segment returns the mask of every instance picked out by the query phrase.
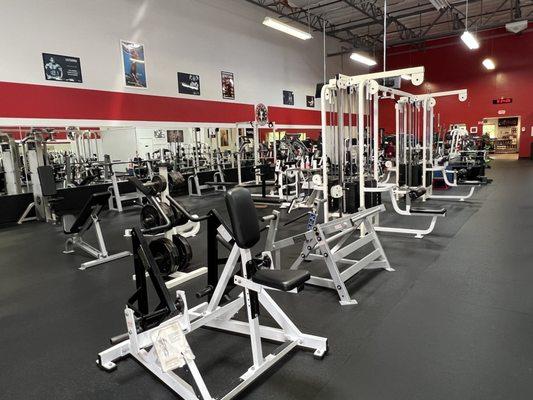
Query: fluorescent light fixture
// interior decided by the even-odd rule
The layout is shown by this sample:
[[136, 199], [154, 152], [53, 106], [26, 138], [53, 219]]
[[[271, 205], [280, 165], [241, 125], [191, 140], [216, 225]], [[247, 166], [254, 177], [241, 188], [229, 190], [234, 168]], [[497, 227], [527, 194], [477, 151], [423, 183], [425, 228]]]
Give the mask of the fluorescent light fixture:
[[410, 81], [412, 79], [410, 75], [401, 75], [401, 77], [402, 79]]
[[304, 40], [312, 39], [312, 35], [309, 33], [296, 28], [292, 26], [270, 17], [265, 17], [263, 24], [274, 29], [278, 30], [290, 35], [298, 38]]
[[461, 40], [465, 43], [468, 48], [472, 50], [480, 48], [479, 47], [479, 43], [475, 36], [473, 34], [466, 30], [461, 36]]
[[378, 63], [374, 60], [366, 56], [359, 53], [353, 52], [350, 57], [353, 60], [369, 66], [373, 66], [377, 64]]
[[483, 66], [488, 70], [493, 70], [495, 69], [495, 65], [492, 59], [488, 58], [487, 58], [482, 61]]

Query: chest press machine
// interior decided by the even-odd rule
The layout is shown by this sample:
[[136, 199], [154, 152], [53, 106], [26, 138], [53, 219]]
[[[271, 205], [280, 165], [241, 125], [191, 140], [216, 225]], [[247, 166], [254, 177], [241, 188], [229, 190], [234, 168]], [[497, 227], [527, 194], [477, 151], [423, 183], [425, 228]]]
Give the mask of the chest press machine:
[[[224, 224], [215, 209], [199, 218], [208, 222], [208, 285], [198, 296], [208, 296], [208, 301], [188, 310], [184, 292], [177, 291], [177, 301], [173, 302], [158, 270], [157, 265], [139, 228], [132, 229], [132, 238], [137, 290], [128, 302], [125, 311], [128, 333], [112, 339], [114, 346], [100, 353], [97, 362], [102, 369], [109, 371], [115, 369], [117, 360], [130, 355], [163, 382], [178, 395], [187, 400], [214, 400], [205, 383], [186, 338], [188, 334], [201, 327], [206, 327], [250, 337], [253, 364], [239, 379], [239, 383], [224, 395], [216, 398], [227, 400], [235, 397], [296, 347], [313, 350], [315, 357], [322, 358], [327, 350], [327, 339], [302, 333], [268, 293], [269, 290], [298, 291], [310, 277], [307, 271], [260, 269], [260, 261], [252, 258], [251, 248], [259, 242], [261, 231], [257, 214], [250, 194], [245, 188], [235, 188], [226, 192], [226, 202], [231, 222], [231, 229]], [[178, 368], [166, 368], [168, 362], [158, 352], [161, 337], [169, 344], [164, 332], [172, 329], [180, 344], [166, 352], [178, 354], [179, 362], [173, 365], [182, 365], [189, 373], [193, 382], [189, 384], [179, 373]], [[160, 303], [152, 312], [149, 308], [146, 272], [149, 276]], [[231, 249], [221, 274], [218, 276], [218, 242]], [[259, 316], [263, 309], [267, 311], [281, 328], [277, 328], [260, 325]], [[273, 353], [264, 356], [261, 342], [263, 338], [281, 344]], [[227, 299], [228, 290], [235, 286], [242, 287], [242, 292], [236, 299]], [[244, 322], [233, 318], [245, 306], [246, 316]]]
[[[111, 254], [108, 253], [100, 224], [99, 215], [108, 202], [111, 192], [103, 192], [101, 193], [93, 193], [87, 201], [78, 215], [66, 214], [62, 216], [62, 224], [64, 233], [69, 236], [65, 243], [65, 249], [62, 253], [69, 254], [74, 253], [74, 249], [78, 248], [96, 259], [82, 263], [79, 269], [82, 270], [92, 267], [131, 255], [131, 253], [127, 251]], [[83, 236], [88, 232], [91, 227], [94, 227], [98, 243], [98, 248], [96, 248], [85, 241]]]

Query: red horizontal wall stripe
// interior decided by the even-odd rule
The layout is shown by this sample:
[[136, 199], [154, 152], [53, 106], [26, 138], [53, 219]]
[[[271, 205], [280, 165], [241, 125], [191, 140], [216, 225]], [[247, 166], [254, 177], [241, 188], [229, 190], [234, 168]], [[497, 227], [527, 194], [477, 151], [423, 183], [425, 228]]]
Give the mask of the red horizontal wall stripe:
[[75, 119], [92, 120], [156, 121], [165, 122], [207, 122], [230, 123], [253, 120], [254, 116], [254, 106], [250, 104], [235, 103], [190, 99], [168, 97], [107, 91], [5, 82], [0, 82], [0, 117], [9, 118]]
[[277, 124], [292, 125], [321, 125], [321, 120], [320, 111], [315, 110], [293, 109], [284, 107], [268, 106], [269, 114], [269, 119]]

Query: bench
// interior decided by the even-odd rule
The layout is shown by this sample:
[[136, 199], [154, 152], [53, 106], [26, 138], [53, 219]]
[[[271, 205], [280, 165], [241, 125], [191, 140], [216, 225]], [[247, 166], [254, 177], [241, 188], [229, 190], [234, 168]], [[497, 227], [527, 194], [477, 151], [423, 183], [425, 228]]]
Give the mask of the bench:
[[[65, 249], [63, 253], [68, 254], [74, 253], [74, 249], [78, 248], [96, 259], [82, 263], [79, 269], [82, 270], [130, 255], [130, 252], [125, 251], [114, 254], [108, 254], [105, 242], [100, 224], [99, 215], [108, 202], [111, 195], [110, 191], [100, 193], [92, 193], [82, 209], [77, 215], [71, 214], [66, 214], [62, 216], [62, 225], [64, 233], [69, 236], [65, 244]], [[96, 248], [85, 241], [83, 235], [92, 227], [94, 227], [98, 243], [98, 248]]]

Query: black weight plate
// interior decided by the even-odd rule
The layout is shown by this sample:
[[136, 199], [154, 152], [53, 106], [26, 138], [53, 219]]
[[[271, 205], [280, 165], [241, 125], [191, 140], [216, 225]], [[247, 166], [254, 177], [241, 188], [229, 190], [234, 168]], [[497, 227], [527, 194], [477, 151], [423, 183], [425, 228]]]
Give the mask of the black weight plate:
[[188, 267], [192, 259], [192, 255], [193, 255], [191, 246], [187, 239], [179, 235], [173, 235], [173, 241], [175, 246], [179, 254], [179, 269], [180, 271]]
[[175, 225], [173, 226], [181, 226], [189, 222], [189, 220], [179, 209], [175, 208], [173, 208], [174, 212], [174, 217]]
[[145, 229], [149, 229], [161, 225], [161, 220], [160, 222], [161, 217], [158, 211], [152, 204], [147, 204], [142, 207], [140, 215], [141, 226]]
[[168, 177], [170, 182], [172, 186], [177, 186], [182, 185], [185, 183], [185, 179], [181, 173], [177, 171], [172, 171], [168, 173]]
[[[176, 222], [176, 216], [171, 207], [166, 203], [160, 203], [161, 207], [163, 211], [170, 221], [171, 222], [171, 226], [175, 226]], [[164, 224], [164, 220], [162, 220], [161, 223]]]
[[153, 186], [157, 193], [160, 193], [166, 190], [167, 186], [167, 182], [166, 181], [163, 177], [159, 175], [154, 175], [151, 181], [151, 182]]
[[172, 241], [166, 238], [158, 238], [149, 243], [149, 247], [152, 254], [158, 266], [160, 272], [163, 276], [167, 276], [177, 271], [179, 267], [179, 256], [178, 251], [176, 247]]

